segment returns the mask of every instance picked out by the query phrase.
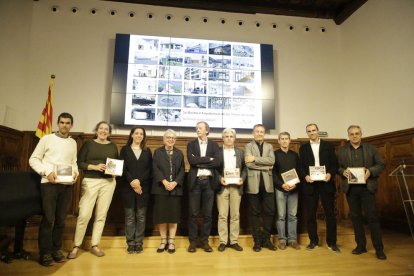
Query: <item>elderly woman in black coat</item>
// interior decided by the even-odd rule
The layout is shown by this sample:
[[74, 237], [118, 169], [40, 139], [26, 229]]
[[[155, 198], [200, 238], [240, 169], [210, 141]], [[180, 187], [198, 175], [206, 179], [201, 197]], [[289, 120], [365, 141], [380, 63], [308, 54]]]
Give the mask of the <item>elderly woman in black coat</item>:
[[[176, 139], [176, 134], [174, 130], [169, 129], [164, 133], [163, 140], [164, 145], [154, 151], [153, 160], [153, 178], [152, 193], [154, 196], [154, 222], [158, 227], [161, 237], [161, 244], [157, 250], [158, 254], [166, 250], [170, 253], [175, 253], [175, 243], [174, 241], [178, 222], [180, 221], [181, 205], [181, 200], [183, 193], [183, 184], [185, 172], [184, 161], [184, 157], [182, 151], [174, 147]], [[170, 235], [167, 241], [167, 230]]]

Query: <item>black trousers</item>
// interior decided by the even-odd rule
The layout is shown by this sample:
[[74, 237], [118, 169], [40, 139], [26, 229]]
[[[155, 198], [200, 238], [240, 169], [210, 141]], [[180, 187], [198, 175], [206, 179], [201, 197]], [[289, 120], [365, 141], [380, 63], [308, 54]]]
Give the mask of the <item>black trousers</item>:
[[61, 249], [63, 236], [65, 227], [65, 221], [72, 196], [72, 192], [73, 188], [72, 185], [41, 183], [41, 191], [43, 214], [39, 229], [39, 238], [38, 240], [40, 255], [50, 254]]
[[380, 225], [377, 214], [376, 207], [375, 198], [375, 194], [368, 190], [365, 185], [360, 185], [356, 186], [351, 186], [347, 194], [347, 200], [349, 205], [350, 211], [350, 218], [352, 222], [354, 230], [355, 236], [355, 240], [358, 248], [366, 248], [366, 239], [364, 227], [363, 216], [363, 212], [367, 219], [369, 227], [370, 227], [372, 244], [376, 251], [382, 251], [383, 247], [381, 231]]
[[[249, 209], [249, 213], [250, 221], [252, 229], [252, 234], [255, 242], [260, 243], [269, 241], [272, 228], [274, 220], [275, 212], [275, 194], [266, 192], [263, 182], [264, 181], [260, 181], [259, 192], [258, 194], [248, 194]], [[261, 230], [260, 223], [260, 217], [262, 207], [263, 209], [263, 231]]]
[[337, 228], [335, 212], [335, 193], [328, 193], [323, 190], [321, 186], [327, 184], [324, 182], [314, 182], [314, 189], [312, 194], [306, 194], [304, 195], [307, 218], [308, 235], [311, 243], [319, 244], [319, 239], [317, 231], [317, 225], [316, 216], [319, 199], [321, 200], [322, 206], [324, 211], [326, 226], [326, 241], [329, 246], [336, 245], [337, 237]]
[[[211, 186], [210, 181], [212, 181], [211, 176], [206, 179], [197, 179], [195, 184], [193, 188], [189, 193], [189, 230], [189, 238], [190, 242], [196, 242], [200, 241], [204, 243], [208, 242], [208, 238], [210, 234], [212, 226], [212, 210], [214, 202], [214, 191]], [[200, 213], [200, 211], [203, 218], [203, 224], [199, 232], [198, 229], [197, 219]]]

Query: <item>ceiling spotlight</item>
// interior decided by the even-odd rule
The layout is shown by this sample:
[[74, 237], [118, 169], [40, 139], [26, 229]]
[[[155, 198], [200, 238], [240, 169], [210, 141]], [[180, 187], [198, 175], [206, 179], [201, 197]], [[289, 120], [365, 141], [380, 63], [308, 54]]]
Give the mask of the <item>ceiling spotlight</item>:
[[277, 24], [276, 23], [272, 23], [272, 28], [276, 29], [277, 28]]
[[306, 26], [304, 28], [305, 32], [309, 32], [310, 31], [310, 27]]
[[131, 17], [131, 18], [135, 16], [135, 12], [131, 11], [127, 14]]
[[168, 20], [170, 20], [174, 17], [170, 14], [168, 14], [164, 17]]
[[94, 15], [95, 14], [97, 13], [97, 9], [94, 8], [90, 10], [90, 13]]
[[224, 23], [225, 25], [226, 21], [225, 19], [221, 19], [220, 21], [223, 25]]
[[208, 18], [207, 17], [203, 17], [202, 21], [205, 23], [207, 23], [208, 22]]
[[260, 22], [257, 22], [255, 23], [256, 27], [260, 27], [261, 23], [260, 25]]
[[294, 26], [293, 25], [289, 25], [288, 29], [289, 27], [289, 30], [294, 30]]
[[110, 16], [111, 15], [113, 16], [117, 14], [117, 11], [115, 10], [111, 10], [110, 12]]
[[152, 19], [153, 18], [153, 14], [152, 13], [148, 13], [147, 16], [147, 18]]
[[77, 13], [78, 12], [78, 8], [76, 7], [74, 7], [71, 9], [72, 13]]
[[241, 20], [239, 20], [238, 23], [239, 26], [241, 26], [245, 23]]
[[189, 16], [185, 16], [184, 19], [186, 22], [190, 21], [190, 17]]
[[326, 32], [326, 31], [325, 27], [321, 27], [321, 29], [320, 29], [322, 33]]
[[53, 6], [52, 8], [51, 6], [51, 11], [54, 12], [58, 12], [59, 11], [59, 7], [57, 6]]

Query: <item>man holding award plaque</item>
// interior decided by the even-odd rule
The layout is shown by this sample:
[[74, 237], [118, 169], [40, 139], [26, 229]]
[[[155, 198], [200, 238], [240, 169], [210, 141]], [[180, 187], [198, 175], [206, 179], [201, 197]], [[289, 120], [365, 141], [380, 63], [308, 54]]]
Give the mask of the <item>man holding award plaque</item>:
[[318, 247], [319, 241], [317, 230], [317, 225], [316, 216], [319, 199], [320, 198], [323, 207], [327, 229], [326, 240], [328, 248], [339, 254], [340, 250], [336, 244], [337, 238], [337, 229], [335, 211], [335, 198], [336, 194], [335, 177], [338, 167], [337, 159], [335, 153], [335, 149], [332, 144], [319, 138], [319, 129], [316, 124], [312, 123], [306, 126], [306, 131], [310, 141], [304, 144], [299, 149], [302, 172], [305, 177], [305, 182], [302, 189], [304, 196], [305, 205], [306, 209], [308, 233], [310, 242], [306, 250], [312, 250]]
[[[290, 134], [287, 132], [281, 132], [278, 137], [278, 142], [281, 148], [274, 152], [275, 156], [275, 164], [273, 168], [273, 179], [276, 190], [277, 219], [276, 224], [278, 235], [279, 245], [279, 249], [284, 250], [288, 245], [297, 250], [301, 248], [297, 242], [297, 219], [298, 197], [298, 191], [297, 186], [300, 182], [300, 178], [297, 174], [301, 172], [300, 168], [299, 157], [297, 153], [289, 149], [290, 141]], [[287, 232], [286, 229], [286, 221], [287, 223]]]
[[[219, 167], [216, 172], [217, 181], [219, 185], [219, 189], [217, 193], [218, 223], [218, 230], [220, 241], [218, 249], [221, 252], [225, 250], [228, 242], [230, 242], [229, 247], [241, 252], [244, 249], [238, 244], [239, 228], [239, 219], [240, 215], [239, 211], [241, 199], [243, 191], [243, 183], [246, 178], [247, 174], [244, 158], [244, 151], [235, 147], [236, 130], [229, 128], [224, 129], [222, 134], [223, 138], [223, 147], [220, 147], [218, 157], [219, 163]], [[230, 227], [228, 225], [228, 219], [229, 209], [230, 211]], [[230, 228], [230, 234], [228, 230]]]
[[[253, 129], [253, 134], [254, 140], [249, 143], [245, 146], [245, 160], [248, 171], [248, 183], [246, 189], [249, 204], [250, 218], [254, 242], [253, 251], [260, 252], [262, 247], [267, 248], [272, 251], [276, 250], [270, 239], [271, 231], [273, 223], [275, 211], [275, 204], [272, 171], [275, 159], [272, 145], [264, 141], [265, 133], [265, 127], [261, 124], [256, 124]], [[261, 231], [260, 222], [260, 216], [263, 208], [263, 226]]]
[[63, 113], [58, 116], [58, 131], [54, 133], [43, 136], [37, 145], [29, 160], [30, 167], [42, 176], [41, 183], [41, 191], [43, 214], [39, 229], [39, 237], [38, 241], [40, 254], [39, 263], [44, 266], [50, 266], [57, 262], [64, 262], [65, 258], [61, 250], [66, 217], [72, 195], [73, 185], [76, 181], [79, 174], [77, 163], [77, 142], [68, 135], [73, 125], [73, 118], [71, 114], [67, 113]]
[[377, 180], [384, 168], [384, 160], [374, 146], [361, 142], [362, 134], [361, 128], [356, 125], [350, 125], [347, 131], [348, 133], [349, 143], [340, 148], [338, 152], [339, 169], [338, 172], [342, 179], [341, 185], [341, 189], [346, 195], [350, 211], [350, 218], [352, 222], [355, 234], [356, 248], [352, 250], [352, 254], [359, 255], [367, 252], [366, 247], [366, 240], [362, 212], [363, 211], [367, 218], [371, 233], [371, 239], [378, 259], [385, 260], [386, 256], [384, 253], [380, 226], [376, 210], [375, 195], [378, 183]]

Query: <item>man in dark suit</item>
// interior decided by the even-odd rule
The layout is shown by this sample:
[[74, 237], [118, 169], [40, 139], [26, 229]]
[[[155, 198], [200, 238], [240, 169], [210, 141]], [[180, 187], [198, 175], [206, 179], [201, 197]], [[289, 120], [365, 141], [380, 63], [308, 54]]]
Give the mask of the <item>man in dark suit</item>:
[[[245, 160], [248, 171], [248, 181], [246, 189], [249, 203], [250, 218], [254, 242], [253, 251], [260, 252], [262, 247], [268, 248], [273, 251], [277, 249], [272, 243], [270, 238], [275, 212], [275, 202], [273, 181], [272, 174], [272, 170], [275, 160], [275, 158], [272, 145], [264, 141], [265, 133], [265, 127], [261, 124], [256, 124], [253, 129], [253, 134], [254, 140], [249, 143], [245, 146]], [[261, 209], [263, 209], [263, 230], [261, 230], [260, 221]]]
[[[316, 215], [319, 199], [320, 198], [323, 207], [327, 229], [326, 240], [328, 248], [337, 253], [341, 252], [336, 243], [337, 229], [335, 211], [335, 197], [336, 195], [335, 178], [338, 166], [334, 147], [331, 143], [319, 139], [319, 129], [316, 124], [312, 123], [306, 126], [306, 132], [311, 141], [302, 145], [299, 152], [301, 161], [302, 173], [305, 177], [305, 182], [303, 185], [304, 200], [307, 212], [307, 221], [308, 233], [310, 242], [306, 250], [312, 250], [318, 247], [319, 239], [317, 232], [317, 228]], [[322, 180], [315, 180], [316, 176], [310, 173], [310, 166], [315, 167], [325, 166], [326, 174], [322, 176]]]
[[[353, 225], [355, 236], [355, 240], [357, 244], [356, 248], [352, 250], [352, 254], [359, 255], [367, 252], [366, 247], [366, 240], [362, 212], [366, 215], [371, 232], [371, 239], [376, 252], [377, 259], [385, 260], [386, 256], [383, 250], [382, 236], [376, 210], [375, 195], [378, 184], [377, 180], [384, 167], [384, 160], [374, 146], [361, 142], [362, 134], [361, 128], [356, 125], [350, 125], [347, 130], [349, 139], [349, 143], [340, 148], [338, 152], [339, 169], [338, 172], [342, 179], [341, 185], [341, 189], [346, 195], [350, 210], [350, 218]], [[353, 182], [349, 180], [351, 173], [349, 168], [363, 168], [364, 172], [362, 184], [348, 184]]]
[[[220, 166], [216, 171], [216, 180], [219, 186], [219, 189], [217, 194], [218, 222], [218, 230], [220, 241], [218, 249], [221, 252], [225, 250], [230, 236], [230, 247], [238, 251], [242, 251], [243, 249], [238, 243], [238, 239], [240, 227], [240, 221], [239, 223], [240, 214], [239, 210], [243, 191], [243, 183], [247, 175], [247, 171], [244, 160], [244, 151], [235, 147], [236, 130], [229, 128], [223, 129], [223, 147], [220, 146], [218, 158]], [[228, 219], [229, 209], [230, 211], [230, 228], [228, 224]], [[233, 171], [237, 171], [236, 175], [229, 175]]]
[[[189, 211], [190, 215], [189, 222], [189, 236], [190, 244], [187, 251], [192, 253], [196, 251], [196, 247], [200, 243], [205, 252], [212, 252], [212, 249], [208, 242], [209, 237], [212, 225], [212, 209], [214, 201], [214, 192], [216, 185], [214, 178], [214, 171], [218, 166], [218, 162], [217, 158], [219, 147], [217, 143], [206, 138], [209, 133], [209, 127], [208, 122], [197, 122], [196, 129], [198, 138], [192, 141], [187, 144], [187, 158], [190, 165], [190, 170], [188, 175], [189, 199]], [[199, 235], [197, 220], [200, 210], [203, 217], [203, 224]]]

